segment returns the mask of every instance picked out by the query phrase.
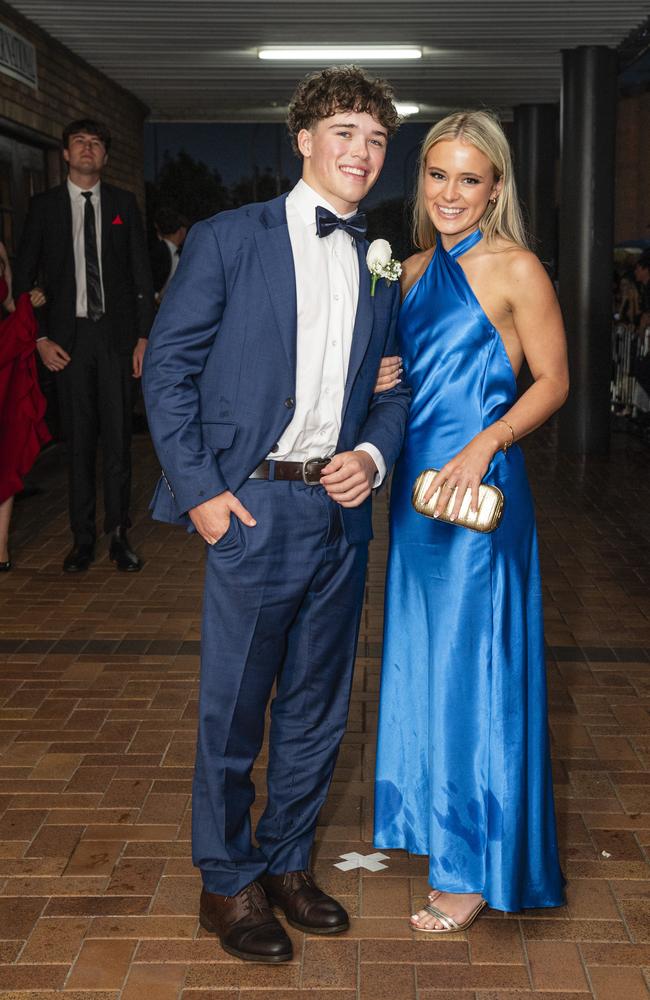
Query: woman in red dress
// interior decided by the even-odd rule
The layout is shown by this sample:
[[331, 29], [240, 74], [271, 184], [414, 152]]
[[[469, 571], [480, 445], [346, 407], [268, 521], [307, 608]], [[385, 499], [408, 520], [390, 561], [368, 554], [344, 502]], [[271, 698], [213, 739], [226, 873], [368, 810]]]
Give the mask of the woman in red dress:
[[38, 384], [35, 359], [37, 325], [32, 308], [44, 305], [45, 297], [40, 289], [24, 294], [14, 303], [10, 289], [11, 273], [5, 247], [0, 243], [0, 301], [10, 315], [0, 321], [0, 573], [12, 568], [7, 545], [14, 495], [23, 489], [23, 478], [30, 470], [42, 446], [50, 437], [44, 419], [46, 403]]

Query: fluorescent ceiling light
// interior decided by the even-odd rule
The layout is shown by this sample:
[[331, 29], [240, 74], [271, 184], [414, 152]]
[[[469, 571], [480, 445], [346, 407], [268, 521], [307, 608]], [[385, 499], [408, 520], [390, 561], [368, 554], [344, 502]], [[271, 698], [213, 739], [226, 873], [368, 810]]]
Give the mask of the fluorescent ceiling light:
[[419, 105], [416, 104], [396, 102], [395, 106], [398, 114], [404, 117], [413, 115], [418, 113], [420, 109]]
[[300, 61], [374, 61], [417, 59], [422, 58], [422, 48], [400, 46], [378, 47], [362, 47], [304, 46], [302, 47], [266, 47], [258, 49], [258, 57], [265, 60]]

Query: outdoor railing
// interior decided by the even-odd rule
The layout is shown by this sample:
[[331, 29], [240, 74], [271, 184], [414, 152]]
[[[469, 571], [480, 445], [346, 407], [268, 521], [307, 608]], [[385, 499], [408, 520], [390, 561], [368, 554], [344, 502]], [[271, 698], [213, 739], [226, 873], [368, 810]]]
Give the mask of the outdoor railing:
[[612, 374], [610, 395], [612, 410], [616, 412], [627, 411], [631, 413], [636, 408], [648, 411], [648, 395], [636, 379], [639, 361], [650, 353], [650, 327], [646, 328], [644, 334], [639, 335], [637, 328], [633, 325], [615, 322], [612, 331]]

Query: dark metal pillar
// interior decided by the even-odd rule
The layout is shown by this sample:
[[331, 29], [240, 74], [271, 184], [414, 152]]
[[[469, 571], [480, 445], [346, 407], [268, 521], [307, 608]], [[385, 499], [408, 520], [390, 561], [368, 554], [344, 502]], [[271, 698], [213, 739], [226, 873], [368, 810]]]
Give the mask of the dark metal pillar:
[[617, 53], [604, 46], [586, 46], [563, 52], [563, 75], [561, 109], [561, 190], [559, 228], [559, 278], [560, 300], [567, 329], [571, 378], [571, 394], [560, 415], [560, 445], [563, 451], [582, 454], [603, 453], [608, 450], [610, 417], [609, 395], [611, 362], [611, 312], [614, 217], [615, 135], [617, 92]]
[[523, 205], [528, 229], [533, 239], [533, 249], [544, 263], [553, 278], [557, 273], [556, 167], [559, 151], [558, 132], [558, 107], [553, 104], [522, 104], [514, 108], [513, 141], [515, 175], [519, 197]]

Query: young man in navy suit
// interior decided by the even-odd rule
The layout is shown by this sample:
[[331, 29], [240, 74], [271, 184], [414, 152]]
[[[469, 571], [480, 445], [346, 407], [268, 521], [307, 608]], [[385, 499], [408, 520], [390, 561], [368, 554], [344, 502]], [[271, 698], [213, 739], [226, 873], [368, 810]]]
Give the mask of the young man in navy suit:
[[[336, 933], [349, 928], [344, 907], [319, 889], [308, 869], [317, 818], [326, 797], [346, 723], [371, 531], [371, 490], [380, 483], [400, 451], [408, 408], [408, 391], [404, 386], [373, 396], [380, 359], [397, 353], [395, 326], [399, 300], [398, 285], [379, 282], [373, 297], [366, 260], [365, 221], [356, 208], [380, 176], [389, 138], [399, 123], [389, 87], [355, 67], [327, 69], [302, 81], [290, 105], [288, 127], [303, 164], [302, 178], [289, 195], [222, 214], [194, 226], [155, 324], [145, 359], [144, 388], [152, 436], [164, 471], [152, 503], [154, 517], [195, 528], [207, 543], [198, 739], [193, 798], [193, 857], [204, 878], [199, 912], [202, 925], [217, 934], [226, 951], [248, 961], [281, 962], [291, 958], [291, 942], [271, 910], [279, 906], [291, 924], [309, 933]], [[274, 684], [267, 779], [268, 800], [252, 841], [249, 810], [256, 793], [249, 774], [262, 745], [265, 709]]]

